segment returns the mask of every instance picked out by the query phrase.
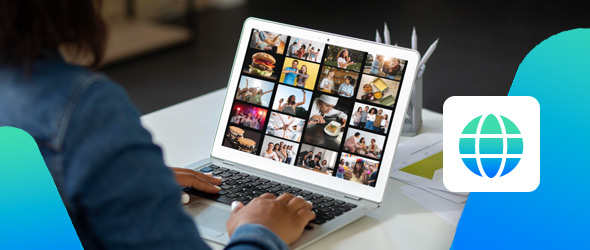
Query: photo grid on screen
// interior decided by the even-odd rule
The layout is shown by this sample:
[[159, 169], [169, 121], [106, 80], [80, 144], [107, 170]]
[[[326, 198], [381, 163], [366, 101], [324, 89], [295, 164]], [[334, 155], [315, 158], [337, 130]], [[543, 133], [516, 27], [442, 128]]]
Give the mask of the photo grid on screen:
[[262, 157], [295, 167], [301, 167], [322, 174], [374, 187], [380, 169], [382, 154], [387, 147], [396, 145], [386, 145], [397, 101], [407, 62], [390, 56], [328, 44], [276, 32], [252, 29], [238, 85], [233, 103], [223, 142], [224, 146]]

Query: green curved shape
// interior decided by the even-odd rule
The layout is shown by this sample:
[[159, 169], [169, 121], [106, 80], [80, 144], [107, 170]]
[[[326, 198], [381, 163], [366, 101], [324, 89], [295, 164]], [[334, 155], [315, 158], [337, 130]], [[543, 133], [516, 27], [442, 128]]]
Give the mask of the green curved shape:
[[506, 131], [507, 134], [521, 134], [517, 126], [509, 119], [503, 116], [501, 116], [501, 118], [503, 121]]
[[502, 134], [502, 130], [499, 122], [495, 116], [490, 114], [485, 119], [482, 125], [482, 126], [480, 134]]
[[483, 116], [478, 116], [467, 124], [462, 133], [463, 134], [476, 134], [478, 125], [480, 120], [482, 117]]

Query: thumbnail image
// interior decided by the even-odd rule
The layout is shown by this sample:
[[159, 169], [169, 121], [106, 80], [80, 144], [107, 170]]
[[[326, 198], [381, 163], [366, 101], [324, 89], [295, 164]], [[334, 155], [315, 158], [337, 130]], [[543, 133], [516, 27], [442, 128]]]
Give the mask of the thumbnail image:
[[299, 117], [307, 117], [311, 101], [312, 93], [311, 91], [306, 90], [294, 87], [291, 87], [283, 85], [279, 85], [275, 96], [273, 106], [273, 110]]
[[266, 31], [261, 31], [254, 29], [250, 42], [249, 47], [254, 48], [259, 50], [268, 51], [278, 54], [283, 54], [286, 44], [287, 36], [279, 34]]
[[403, 69], [404, 69], [407, 61], [391, 57], [387, 57], [379, 54], [373, 53], [369, 53], [366, 60], [365, 67], [362, 73], [370, 74], [386, 78], [388, 79], [401, 81]]
[[331, 175], [335, 165], [338, 154], [337, 152], [332, 151], [322, 148], [306, 144], [302, 144], [300, 152], [295, 163], [296, 166], [304, 168], [318, 172], [326, 174]]
[[243, 75], [242, 74], [239, 84], [235, 99], [238, 100], [247, 102], [261, 106], [268, 107], [270, 103], [270, 100], [275, 83], [271, 82], [265, 81]]
[[261, 149], [260, 156], [280, 162], [288, 164], [293, 165], [295, 160], [296, 155], [299, 145], [296, 143], [277, 138], [270, 136], [266, 136], [263, 143], [261, 145]]
[[392, 115], [392, 111], [388, 109], [381, 108], [370, 105], [356, 102], [354, 106], [352, 116], [349, 125], [353, 127], [360, 128], [372, 131], [383, 134], [388, 133], [388, 129], [390, 124]]
[[221, 145], [228, 147], [252, 154], [256, 154], [257, 149], [257, 145], [260, 140], [261, 135], [258, 133], [247, 129], [243, 129], [235, 126], [229, 126], [224, 137], [223, 144]]
[[291, 37], [290, 43], [286, 52], [286, 56], [293, 57], [309, 61], [317, 62], [321, 62], [321, 58], [323, 53], [322, 49], [325, 47], [325, 44], [309, 40], [299, 38]]
[[360, 85], [357, 95], [357, 99], [360, 100], [376, 104], [393, 107], [394, 103], [395, 104], [400, 83], [399, 81], [392, 80], [363, 74]]
[[320, 81], [317, 87], [317, 90], [328, 93], [335, 94], [345, 97], [352, 97], [354, 94], [354, 90], [357, 83], [359, 73], [353, 71], [336, 68], [337, 67], [323, 66], [320, 76]]
[[263, 128], [265, 123], [267, 114], [267, 110], [265, 109], [240, 103], [235, 101], [231, 114], [230, 123], [259, 130]]
[[313, 91], [317, 77], [319, 69], [319, 64], [313, 63], [308, 62], [291, 58], [286, 58], [281, 73], [280, 82], [289, 85], [308, 89]]
[[370, 157], [376, 159], [380, 159], [382, 156], [382, 152], [383, 146], [385, 142], [385, 136], [375, 134], [353, 128], [349, 128], [347, 133], [347, 137], [344, 143], [344, 150], [358, 155]]
[[301, 140], [302, 131], [305, 124], [305, 120], [303, 119], [294, 117], [289, 115], [281, 114], [272, 111], [267, 128], [266, 133], [273, 136], [298, 142]]
[[303, 141], [307, 143], [324, 147], [328, 149], [337, 151], [340, 147], [343, 131], [347, 123], [348, 118], [347, 113], [349, 113], [352, 108], [352, 103], [346, 99], [330, 96], [326, 94], [322, 94], [313, 101], [306, 131]]
[[262, 77], [275, 81], [279, 73], [275, 67], [276, 60], [274, 56], [268, 53], [256, 51], [250, 49], [246, 54], [244, 67], [242, 72], [257, 76]]
[[376, 183], [379, 167], [379, 162], [358, 156], [346, 153], [342, 153], [335, 176], [338, 178], [347, 180], [369, 186], [375, 187], [375, 181]]
[[326, 65], [333, 66], [338, 68], [351, 70], [359, 72], [361, 67], [362, 61], [364, 57], [364, 52], [345, 48], [333, 45], [327, 45], [327, 53], [324, 61]]

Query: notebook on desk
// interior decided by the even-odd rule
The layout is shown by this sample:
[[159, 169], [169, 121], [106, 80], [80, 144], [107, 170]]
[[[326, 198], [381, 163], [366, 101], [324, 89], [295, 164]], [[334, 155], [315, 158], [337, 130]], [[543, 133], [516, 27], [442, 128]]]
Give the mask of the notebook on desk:
[[221, 192], [215, 196], [189, 190], [194, 196], [191, 203], [184, 207], [193, 216], [204, 238], [222, 244], [229, 242], [224, 219], [229, 217], [229, 204], [235, 200], [246, 203], [263, 193], [290, 193], [301, 196], [313, 203], [316, 219], [310, 222], [301, 238], [290, 247], [297, 248], [302, 247], [380, 207], [391, 166], [419, 60], [418, 53], [411, 50], [259, 19], [249, 18], [244, 24], [229, 81], [223, 108], [210, 158], [192, 164], [190, 168], [222, 177]]

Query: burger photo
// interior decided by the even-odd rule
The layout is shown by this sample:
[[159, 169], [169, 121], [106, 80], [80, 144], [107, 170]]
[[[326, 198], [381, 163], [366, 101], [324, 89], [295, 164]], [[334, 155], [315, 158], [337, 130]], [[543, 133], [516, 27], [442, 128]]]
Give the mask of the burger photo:
[[253, 53], [252, 60], [253, 60], [249, 67], [249, 73], [262, 76], [269, 77], [273, 74], [273, 70], [275, 66], [276, 61], [272, 55], [263, 52], [259, 52], [254, 54]]

